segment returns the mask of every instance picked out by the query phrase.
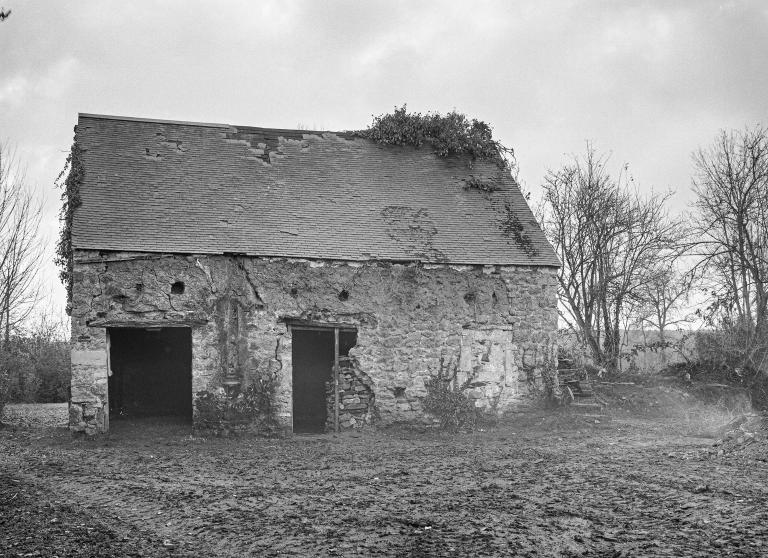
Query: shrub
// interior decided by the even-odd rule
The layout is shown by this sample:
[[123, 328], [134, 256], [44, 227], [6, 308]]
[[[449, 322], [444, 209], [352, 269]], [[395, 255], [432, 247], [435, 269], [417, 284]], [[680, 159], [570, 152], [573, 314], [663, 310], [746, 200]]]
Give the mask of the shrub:
[[466, 392], [472, 382], [470, 377], [461, 385], [457, 384], [458, 363], [454, 363], [452, 369], [449, 370], [450, 364], [445, 364], [444, 358], [441, 358], [437, 375], [432, 377], [425, 381], [427, 394], [423, 402], [425, 410], [435, 416], [439, 421], [441, 428], [456, 432], [463, 428], [474, 429], [482, 418], [480, 410], [476, 407], [473, 401], [469, 399]]
[[195, 394], [195, 422], [197, 428], [222, 433], [237, 431], [255, 430], [262, 434], [273, 435], [277, 434], [279, 425], [276, 414], [275, 400], [278, 381], [275, 373], [269, 372], [254, 379], [252, 384], [236, 394], [226, 395], [223, 391], [216, 393], [208, 391], [201, 391]]
[[768, 376], [768, 334], [756, 332], [753, 328], [737, 325], [732, 325], [719, 328], [715, 330], [698, 332], [696, 336], [696, 352], [699, 359], [730, 370], [748, 368], [761, 371]]

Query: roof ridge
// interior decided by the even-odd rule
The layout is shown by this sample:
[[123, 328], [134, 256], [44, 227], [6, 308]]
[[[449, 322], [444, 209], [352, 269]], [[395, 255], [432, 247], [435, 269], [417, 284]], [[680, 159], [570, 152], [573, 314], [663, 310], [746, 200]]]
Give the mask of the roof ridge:
[[111, 115], [88, 113], [83, 113], [82, 112], [78, 113], [78, 118], [90, 118], [106, 120], [116, 120], [136, 122], [171, 124], [205, 127], [215, 127], [228, 128], [237, 127], [229, 124], [215, 123], [208, 123], [188, 121], [184, 121], [160, 119]]
[[326, 133], [338, 135], [343, 134], [349, 134], [349, 131], [313, 130], [304, 129], [282, 128], [267, 127], [218, 123], [211, 123], [162, 119], [100, 114], [78, 112], [78, 118], [89, 118], [105, 120], [113, 120], [135, 122], [154, 123], [180, 125], [193, 126], [211, 128], [230, 128], [246, 130], [255, 130], [276, 133], [296, 133], [312, 135], [320, 135]]

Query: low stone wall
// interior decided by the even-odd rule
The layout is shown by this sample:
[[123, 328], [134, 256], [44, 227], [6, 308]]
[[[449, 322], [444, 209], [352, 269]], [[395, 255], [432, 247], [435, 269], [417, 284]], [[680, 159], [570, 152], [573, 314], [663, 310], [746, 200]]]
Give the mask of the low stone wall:
[[[397, 421], [432, 421], [423, 411], [424, 381], [437, 372], [441, 361], [458, 363], [462, 383], [469, 377], [477, 386], [472, 394], [477, 405], [502, 411], [543, 388], [542, 375], [554, 365], [557, 320], [555, 269], [505, 266], [470, 266], [295, 260], [291, 259], [78, 251], [75, 258], [72, 318], [72, 405], [70, 425], [74, 432], [96, 433], [108, 429], [107, 389], [109, 372], [107, 327], [190, 327], [192, 334], [192, 390], [196, 398], [228, 398], [269, 382], [273, 394], [270, 407], [254, 423], [273, 421], [278, 431], [292, 431], [292, 320], [316, 324], [343, 324], [357, 329], [357, 344], [349, 354], [369, 379], [374, 402], [371, 413], [381, 425]], [[223, 390], [228, 385], [237, 385], [234, 391]]]
[[[375, 395], [372, 381], [362, 371], [356, 370], [354, 362], [348, 358], [341, 358], [339, 366], [339, 429], [344, 430], [361, 428], [372, 424], [374, 415]], [[335, 414], [336, 398], [334, 380], [326, 382], [327, 413], [328, 417], [326, 427], [330, 432], [335, 429]]]

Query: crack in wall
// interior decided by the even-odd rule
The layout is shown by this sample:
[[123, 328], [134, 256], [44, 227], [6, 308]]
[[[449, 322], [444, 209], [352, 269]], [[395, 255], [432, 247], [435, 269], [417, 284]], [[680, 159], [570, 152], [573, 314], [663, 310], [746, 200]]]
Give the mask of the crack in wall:
[[252, 294], [255, 299], [255, 303], [256, 307], [260, 309], [264, 307], [264, 302], [261, 297], [255, 283], [252, 279], [250, 274], [245, 264], [238, 256], [235, 260], [238, 267], [242, 272], [245, 279], [247, 283], [251, 288]]
[[[99, 262], [95, 252], [82, 252], [90, 263], [75, 263], [79, 275], [73, 319], [73, 339], [83, 338], [88, 351], [102, 350], [98, 337], [98, 327], [162, 327], [163, 323], [193, 327], [195, 343], [193, 373], [195, 392], [219, 393], [225, 377], [240, 380], [242, 389], [277, 378], [276, 406], [283, 428], [291, 428], [291, 340], [284, 321], [293, 318], [323, 325], [342, 324], [359, 327], [358, 345], [352, 350], [361, 367], [375, 384], [376, 412], [383, 423], [399, 420], [425, 420], [421, 403], [425, 382], [441, 349], [462, 355], [462, 328], [477, 330], [476, 340], [499, 339], [512, 348], [500, 352], [479, 342], [467, 370], [473, 374], [473, 364], [482, 365], [480, 381], [498, 384], [472, 387], [482, 392], [477, 405], [496, 402], [503, 407], [529, 393], [517, 371], [517, 352], [553, 342], [541, 331], [556, 321], [542, 303], [555, 297], [555, 274], [534, 273], [516, 268], [498, 268], [498, 274], [476, 266], [425, 265], [373, 262], [364, 264], [272, 258], [253, 258], [241, 255], [175, 255], [159, 259], [127, 253], [106, 254], [118, 264]], [[80, 398], [103, 398], [100, 386], [92, 382], [99, 364], [83, 363], [73, 374], [73, 393]], [[174, 281], [184, 281], [187, 289], [168, 300], [168, 290]], [[470, 305], [462, 300], [468, 290], [476, 293]], [[507, 362], [516, 369], [509, 369], [504, 381], [502, 369]], [[340, 288], [350, 291], [343, 300], [338, 297]], [[396, 386], [404, 389], [401, 397], [394, 395]], [[93, 339], [82, 337], [93, 330]], [[290, 286], [299, 286], [293, 295]], [[139, 280], [144, 288], [134, 288]]]
[[211, 292], [215, 294], [217, 291], [216, 285], [212, 278], [211, 272], [209, 267], [202, 264], [199, 259], [195, 258], [195, 266], [201, 270], [204, 274], [208, 282]]

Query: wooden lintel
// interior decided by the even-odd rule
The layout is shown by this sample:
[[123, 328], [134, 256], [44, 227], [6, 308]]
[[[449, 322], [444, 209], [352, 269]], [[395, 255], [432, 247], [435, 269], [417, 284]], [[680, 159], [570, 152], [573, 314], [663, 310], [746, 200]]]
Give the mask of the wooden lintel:
[[338, 322], [326, 322], [316, 321], [285, 318], [282, 321], [291, 327], [297, 329], [308, 329], [323, 330], [325, 331], [337, 329], [341, 331], [357, 331], [358, 327], [357, 324]]
[[182, 321], [158, 320], [124, 320], [102, 319], [97, 319], [86, 321], [86, 325], [90, 327], [97, 327], [134, 328], [166, 328], [189, 327], [207, 324], [207, 320], [195, 319]]

